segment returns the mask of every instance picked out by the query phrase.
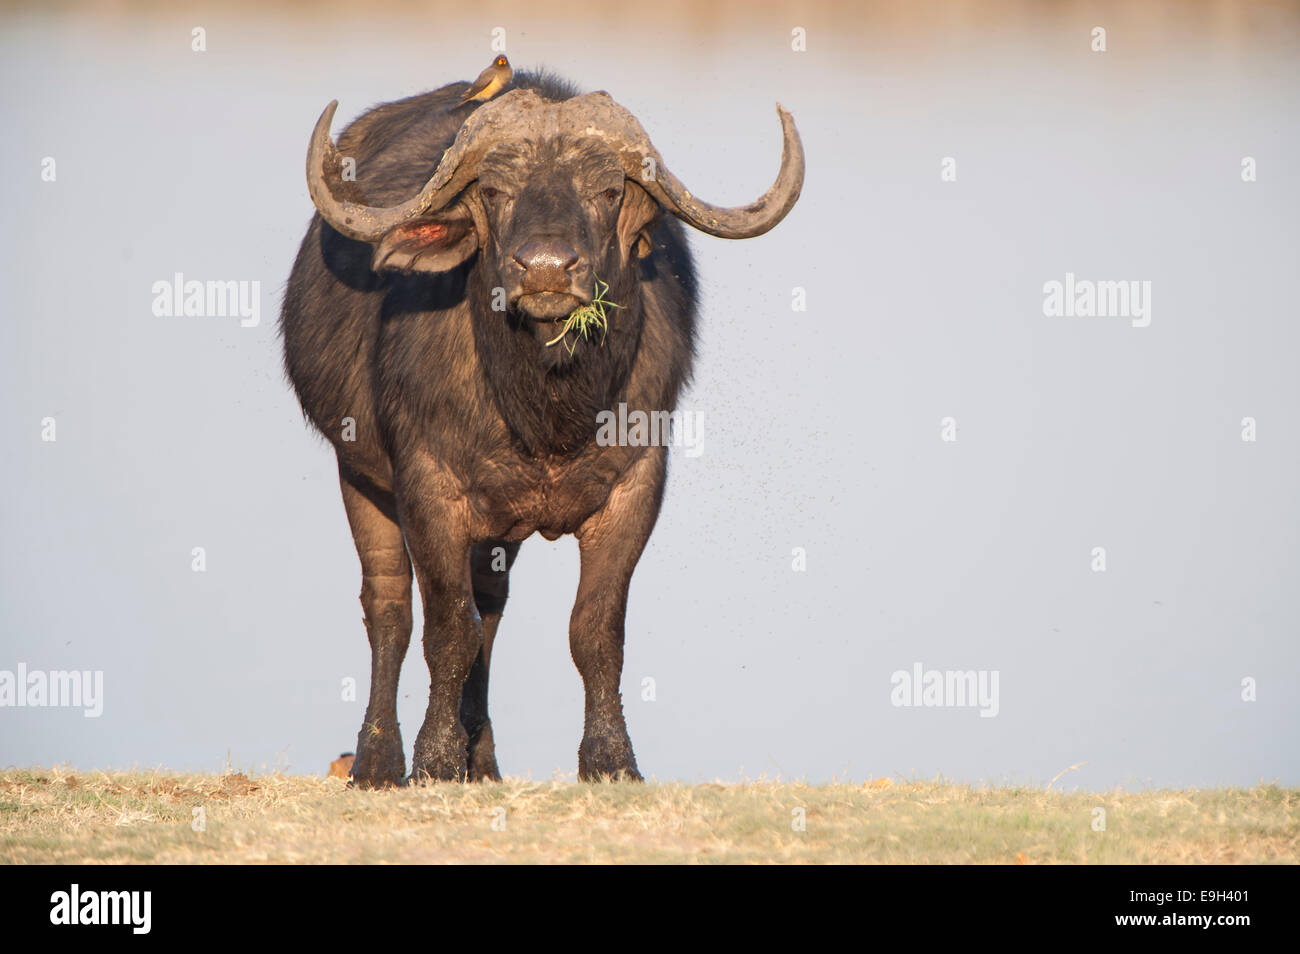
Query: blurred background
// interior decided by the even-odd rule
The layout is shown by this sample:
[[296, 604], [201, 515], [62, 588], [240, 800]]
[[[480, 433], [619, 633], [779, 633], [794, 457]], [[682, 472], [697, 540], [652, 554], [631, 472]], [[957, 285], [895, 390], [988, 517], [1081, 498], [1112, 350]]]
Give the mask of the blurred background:
[[[703, 417], [702, 454], [673, 449], [666, 505], [632, 585], [624, 679], [627, 719], [642, 771], [660, 779], [936, 777], [970, 782], [1043, 782], [1080, 763], [1060, 784], [1085, 788], [1300, 783], [1300, 530], [1296, 264], [1300, 257], [1300, 13], [1293, 3], [686, 3], [622, 8], [599, 3], [30, 3], [0, 7], [0, 191], [4, 318], [0, 325], [0, 670], [103, 670], [103, 717], [71, 709], [0, 708], [0, 765], [323, 771], [339, 752], [354, 749], [369, 681], [358, 568], [328, 447], [307, 429], [283, 377], [275, 325], [284, 283], [312, 211], [302, 172], [309, 131], [326, 102], [341, 100], [336, 131], [371, 105], [473, 77], [491, 60], [494, 27], [516, 69], [547, 66], [633, 110], [674, 172], [709, 202], [743, 204], [767, 189], [779, 162], [778, 100], [795, 115], [809, 158], [803, 199], [773, 233], [742, 243], [691, 235], [704, 288], [698, 365], [682, 407]], [[582, 685], [569, 657], [566, 626], [578, 575], [574, 540], [524, 544], [493, 661], [491, 703], [500, 766], [508, 776], [573, 777], [582, 725]], [[999, 713], [891, 705], [891, 673], [923, 668], [999, 672]], [[1043, 284], [1078, 279], [1151, 281], [1151, 321], [1044, 317]], [[260, 321], [155, 316], [153, 283], [185, 279], [260, 282]], [[407, 757], [426, 704], [428, 681], [416, 633], [399, 694]], [[1242, 418], [1257, 420], [1257, 441], [1242, 441]], [[193, 548], [205, 548], [206, 572], [192, 571]]]

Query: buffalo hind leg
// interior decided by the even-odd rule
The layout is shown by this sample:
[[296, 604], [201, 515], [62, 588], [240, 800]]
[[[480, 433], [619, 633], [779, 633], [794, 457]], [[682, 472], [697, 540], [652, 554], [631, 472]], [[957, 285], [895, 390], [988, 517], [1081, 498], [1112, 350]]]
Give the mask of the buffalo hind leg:
[[649, 448], [613, 489], [605, 505], [582, 525], [578, 532], [581, 564], [579, 588], [570, 620], [570, 651], [584, 682], [585, 698], [584, 734], [579, 750], [579, 778], [584, 781], [613, 780], [641, 780], [624, 719], [620, 687], [623, 664], [624, 624], [628, 590], [633, 571], [653, 528], [662, 500], [665, 469], [664, 448]]
[[472, 544], [468, 534], [471, 507], [453, 479], [430, 458], [418, 454], [398, 462], [395, 478], [401, 522], [420, 589], [424, 615], [423, 647], [430, 676], [430, 691], [427, 712], [416, 738], [410, 776], [413, 782], [428, 780], [461, 781], [468, 779], [468, 734], [460, 718], [462, 689], [483, 645], [482, 621], [476, 608], [470, 568]]
[[488, 690], [490, 662], [495, 637], [507, 598], [509, 573], [521, 544], [501, 541], [488, 541], [475, 546], [471, 559], [471, 572], [475, 602], [482, 621], [483, 643], [469, 673], [462, 691], [460, 718], [468, 736], [468, 776], [471, 781], [499, 781], [501, 777], [495, 755], [493, 732], [488, 709]]
[[362, 568], [361, 600], [371, 652], [371, 675], [369, 699], [351, 773], [355, 785], [368, 788], [401, 784], [405, 775], [405, 761], [396, 710], [398, 679], [412, 629], [411, 590], [411, 568], [398, 520], [394, 498], [340, 465], [342, 496]]

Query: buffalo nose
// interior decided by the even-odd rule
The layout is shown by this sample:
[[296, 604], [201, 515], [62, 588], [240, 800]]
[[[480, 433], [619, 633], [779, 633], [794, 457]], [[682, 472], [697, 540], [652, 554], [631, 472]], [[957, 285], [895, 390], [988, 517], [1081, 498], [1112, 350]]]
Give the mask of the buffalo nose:
[[555, 238], [533, 239], [522, 245], [513, 255], [514, 260], [526, 270], [553, 270], [561, 272], [566, 271], [576, 265], [579, 258], [578, 253], [562, 240]]

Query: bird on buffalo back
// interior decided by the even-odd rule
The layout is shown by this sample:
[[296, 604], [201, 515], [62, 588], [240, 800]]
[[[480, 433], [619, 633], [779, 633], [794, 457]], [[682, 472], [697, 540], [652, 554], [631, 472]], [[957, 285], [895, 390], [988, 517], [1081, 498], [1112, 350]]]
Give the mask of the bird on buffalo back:
[[461, 105], [473, 101], [488, 101], [505, 87], [512, 78], [513, 72], [505, 55], [498, 55], [490, 66], [483, 70], [475, 81], [464, 94], [457, 105]]

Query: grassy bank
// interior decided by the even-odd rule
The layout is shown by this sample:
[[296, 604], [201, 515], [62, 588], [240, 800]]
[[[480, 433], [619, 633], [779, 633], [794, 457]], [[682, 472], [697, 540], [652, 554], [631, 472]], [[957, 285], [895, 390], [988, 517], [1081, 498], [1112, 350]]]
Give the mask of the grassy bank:
[[1300, 790], [1266, 786], [1242, 789], [1083, 793], [879, 780], [862, 784], [807, 785], [798, 783], [591, 785], [517, 780], [491, 785], [437, 785], [380, 792], [350, 791], [341, 780], [288, 775], [84, 773], [55, 769], [0, 770], [0, 863], [530, 862], [941, 863], [1292, 863], [1300, 861]]

